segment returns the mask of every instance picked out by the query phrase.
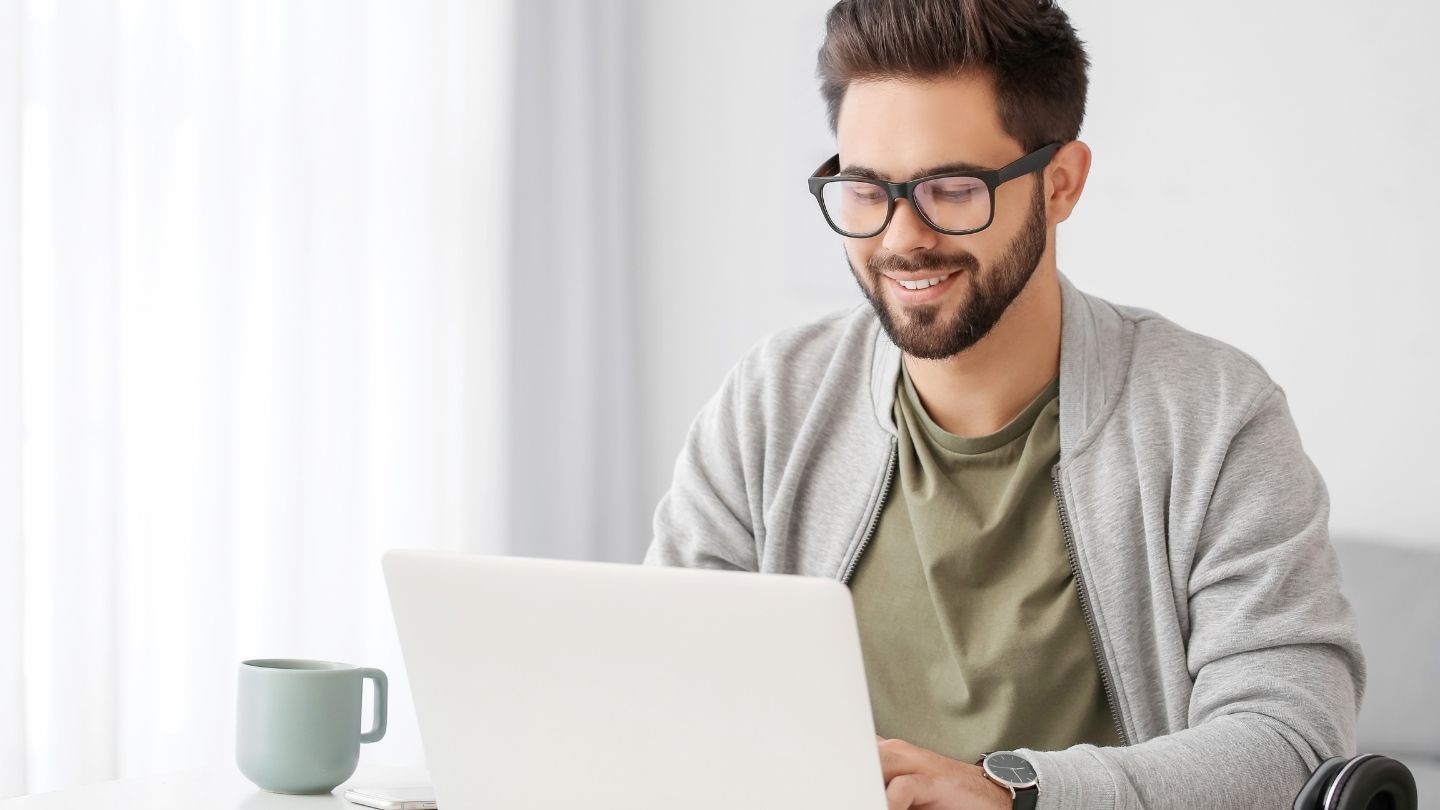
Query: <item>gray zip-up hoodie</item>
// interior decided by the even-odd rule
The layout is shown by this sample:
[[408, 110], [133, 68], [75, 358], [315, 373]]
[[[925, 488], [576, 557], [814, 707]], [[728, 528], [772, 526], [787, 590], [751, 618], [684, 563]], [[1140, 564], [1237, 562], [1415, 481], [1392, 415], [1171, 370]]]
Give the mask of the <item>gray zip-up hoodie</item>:
[[[1285, 808], [1323, 757], [1354, 754], [1354, 728], [1366, 676], [1351, 609], [1339, 590], [1338, 562], [1328, 539], [1328, 492], [1303, 449], [1282, 391], [1253, 359], [1224, 343], [1190, 332], [1148, 310], [1119, 306], [1080, 292], [1061, 274], [1060, 457], [1053, 473], [1061, 524], [1106, 692], [1124, 747], [1082, 745], [1053, 753], [1020, 749], [1039, 771], [1039, 810], [1131, 808]], [[694, 422], [675, 467], [673, 485], [658, 506], [646, 563], [836, 577], [846, 583], [873, 530], [894, 474], [896, 437], [892, 411], [901, 356], [867, 304], [764, 340], [734, 368]]]

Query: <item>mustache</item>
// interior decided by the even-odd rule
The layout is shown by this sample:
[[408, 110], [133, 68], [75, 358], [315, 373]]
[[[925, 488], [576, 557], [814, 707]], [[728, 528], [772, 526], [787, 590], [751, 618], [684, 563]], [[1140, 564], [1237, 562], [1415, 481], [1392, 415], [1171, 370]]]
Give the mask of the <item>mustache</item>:
[[963, 271], [977, 271], [980, 264], [973, 254], [963, 252], [954, 255], [931, 253], [926, 252], [916, 259], [908, 259], [897, 254], [876, 255], [867, 260], [867, 268], [874, 274], [883, 274], [887, 271], [901, 273], [940, 270]]

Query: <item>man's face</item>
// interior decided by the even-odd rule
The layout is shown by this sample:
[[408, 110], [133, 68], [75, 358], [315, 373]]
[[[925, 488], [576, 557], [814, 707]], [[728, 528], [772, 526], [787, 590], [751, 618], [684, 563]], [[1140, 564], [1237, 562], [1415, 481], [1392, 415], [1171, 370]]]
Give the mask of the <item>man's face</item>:
[[[909, 356], [940, 360], [964, 351], [987, 335], [1028, 282], [1045, 252], [1048, 236], [1042, 172], [1009, 181], [996, 190], [993, 222], [981, 232], [960, 236], [943, 235], [923, 223], [909, 201], [897, 201], [894, 215], [884, 232], [866, 239], [845, 238], [845, 248], [851, 269], [891, 339]], [[982, 76], [918, 82], [891, 80], [852, 83], [845, 96], [837, 124], [841, 174], [863, 166], [892, 181], [910, 180], [935, 167], [960, 162], [997, 170], [1025, 154], [1021, 145], [1002, 130], [990, 81]], [[900, 283], [944, 277], [943, 282], [918, 290], [907, 289]]]

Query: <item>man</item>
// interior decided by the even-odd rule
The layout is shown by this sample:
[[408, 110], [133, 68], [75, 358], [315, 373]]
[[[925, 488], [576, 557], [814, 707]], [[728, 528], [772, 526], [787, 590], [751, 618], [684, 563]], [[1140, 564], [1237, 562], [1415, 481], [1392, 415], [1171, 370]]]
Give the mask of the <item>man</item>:
[[1328, 494], [1300, 442], [1281, 390], [1249, 356], [1142, 309], [1118, 306], [1080, 292], [1055, 267], [1056, 228], [1078, 204], [1090, 166], [1090, 150], [1077, 139], [1084, 112], [1088, 59], [1065, 14], [1047, 0], [843, 0], [830, 11], [818, 69], [839, 151], [809, 182], [825, 219], [838, 233], [868, 305], [768, 338], [736, 366], [694, 423], [657, 516], [647, 563], [835, 576], [852, 587], [891, 808], [1287, 808], [1312, 768], [1329, 755], [1351, 755], [1365, 668], [1327, 532]]

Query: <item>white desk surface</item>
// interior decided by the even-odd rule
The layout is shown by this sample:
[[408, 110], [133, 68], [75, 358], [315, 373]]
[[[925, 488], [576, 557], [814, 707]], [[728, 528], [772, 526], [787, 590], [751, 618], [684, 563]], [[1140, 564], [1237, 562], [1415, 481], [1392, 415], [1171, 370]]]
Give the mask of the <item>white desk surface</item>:
[[224, 810], [365, 810], [341, 798], [349, 787], [396, 787], [429, 784], [428, 775], [420, 769], [362, 764], [353, 778], [328, 795], [297, 796], [269, 793], [254, 786], [232, 765], [162, 776], [118, 780], [0, 801], [0, 810], [100, 810], [194, 810], [198, 808]]

